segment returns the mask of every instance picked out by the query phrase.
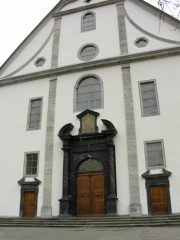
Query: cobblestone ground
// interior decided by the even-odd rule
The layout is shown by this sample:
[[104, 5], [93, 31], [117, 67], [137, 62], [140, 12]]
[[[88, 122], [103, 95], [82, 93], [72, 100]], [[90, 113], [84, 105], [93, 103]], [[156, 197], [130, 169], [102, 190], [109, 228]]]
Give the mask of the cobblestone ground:
[[11, 228], [13, 227], [3, 228], [3, 226], [0, 230], [0, 240], [102, 240], [100, 239], [107, 240], [153, 240], [180, 240], [180, 227], [153, 227], [147, 228], [149, 227], [127, 228], [107, 228], [103, 229], [80, 228], [76, 229], [68, 228]]

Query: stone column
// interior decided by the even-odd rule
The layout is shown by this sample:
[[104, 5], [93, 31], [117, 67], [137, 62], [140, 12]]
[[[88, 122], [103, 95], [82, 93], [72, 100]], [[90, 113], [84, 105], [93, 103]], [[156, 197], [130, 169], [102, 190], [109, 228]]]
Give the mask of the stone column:
[[[131, 81], [131, 77], [130, 66], [131, 65], [127, 64], [122, 66], [122, 71], [123, 85], [124, 95], [125, 113], [126, 123], [127, 145], [128, 164], [129, 170], [129, 178], [130, 200], [130, 204], [129, 209], [131, 217], [132, 216], [137, 216], [142, 214], [142, 209], [140, 202], [139, 180], [138, 171], [138, 164], [137, 155], [136, 136], [135, 125], [134, 112], [133, 99]], [[125, 16], [125, 12], [126, 12], [124, 4], [124, 0], [121, 1], [121, 2], [117, 4], [117, 13], [118, 19], [119, 33], [120, 47], [121, 55], [125, 55], [128, 54], [128, 46], [126, 28]]]
[[[42, 217], [46, 217], [48, 218], [52, 216], [52, 208], [51, 204], [52, 194], [52, 179], [53, 163], [53, 159], [54, 137], [54, 124], [55, 112], [56, 92], [57, 80], [56, 78], [52, 78], [50, 79], [49, 90], [48, 109], [47, 120], [46, 135], [45, 156], [44, 176], [43, 187], [43, 205], [41, 211], [41, 215]], [[61, 19], [59, 18], [57, 19], [56, 20], [55, 18], [53, 32], [54, 30], [53, 39], [52, 53], [51, 60], [51, 68], [55, 68], [58, 67], [59, 44], [60, 32], [60, 27]]]
[[116, 215], [117, 213], [117, 204], [116, 187], [116, 179], [115, 164], [114, 147], [114, 143], [112, 139], [111, 139], [107, 141], [108, 150], [109, 160], [108, 159], [109, 167], [109, 194], [107, 198], [107, 215]]
[[69, 192], [69, 146], [68, 141], [70, 137], [70, 136], [65, 139], [63, 139], [64, 142], [62, 150], [64, 151], [63, 171], [63, 197], [59, 200], [60, 202], [60, 217], [63, 216], [70, 216], [70, 210], [71, 198]]

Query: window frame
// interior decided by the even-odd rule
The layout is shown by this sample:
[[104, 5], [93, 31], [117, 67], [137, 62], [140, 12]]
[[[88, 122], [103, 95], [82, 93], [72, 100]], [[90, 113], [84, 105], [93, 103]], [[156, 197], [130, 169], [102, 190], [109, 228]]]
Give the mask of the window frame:
[[[145, 141], [144, 144], [145, 157], [146, 167], [147, 170], [160, 169], [166, 168], [166, 160], [165, 155], [164, 140], [162, 139], [158, 139], [160, 140], [155, 140]], [[152, 143], [161, 143], [162, 159], [162, 165], [160, 166], [149, 166], [148, 158], [147, 145]]]
[[[24, 157], [24, 161], [23, 176], [26, 177], [31, 177], [29, 178], [33, 177], [37, 177], [39, 172], [39, 164], [40, 152], [38, 151], [35, 151], [31, 152], [25, 152]], [[33, 154], [37, 154], [37, 170], [36, 174], [26, 174], [27, 168], [27, 155], [32, 155]]]
[[78, 92], [78, 88], [80, 84], [83, 80], [84, 79], [88, 78], [89, 77], [93, 77], [97, 79], [98, 80], [99, 80], [101, 92], [101, 107], [97, 108], [89, 108], [92, 109], [103, 109], [104, 107], [104, 93], [103, 82], [100, 77], [95, 74], [88, 74], [86, 75], [85, 75], [78, 79], [74, 87], [74, 97], [73, 102], [74, 100], [73, 108], [73, 112], [80, 112], [85, 110], [87, 109], [79, 110], [78, 111], [77, 96]]
[[[39, 130], [41, 129], [42, 117], [43, 100], [43, 97], [38, 97], [36, 98], [30, 98], [29, 101], [28, 108], [28, 112], [27, 123], [26, 130], [30, 131]], [[30, 120], [32, 106], [31, 108], [32, 105], [32, 102], [36, 100], [41, 100], [40, 116], [39, 124], [38, 128], [30, 128]]]
[[[85, 32], [96, 30], [96, 15], [93, 11], [90, 11], [86, 12], [82, 15], [81, 20], [81, 31], [82, 33]], [[92, 29], [84, 30], [84, 20], [87, 14], [88, 15], [89, 14], [92, 14], [94, 18], [93, 27]]]
[[[142, 48], [147, 46], [149, 44], [149, 40], [145, 37], [139, 37], [134, 41], [134, 45], [138, 47], [138, 48]], [[139, 41], [145, 41], [143, 43], [139, 44]]]
[[[92, 43], [87, 43], [83, 45], [83, 47], [82, 45], [78, 51], [78, 57], [81, 61], [85, 62], [89, 62], [95, 59], [99, 53], [99, 48], [96, 44]], [[83, 49], [89, 46], [92, 46], [96, 48], [96, 53], [92, 59], [88, 60], [83, 59], [81, 55]]]
[[[143, 117], [147, 117], [156, 116], [160, 115], [160, 109], [158, 96], [157, 89], [157, 84], [155, 79], [150, 79], [152, 80], [146, 80], [138, 82], [139, 90], [140, 100], [141, 112], [141, 116]], [[143, 101], [142, 94], [142, 90], [141, 85], [150, 83], [152, 82], [154, 83], [154, 87], [155, 97], [157, 108], [157, 113], [151, 114], [152, 113], [148, 114], [144, 114]]]

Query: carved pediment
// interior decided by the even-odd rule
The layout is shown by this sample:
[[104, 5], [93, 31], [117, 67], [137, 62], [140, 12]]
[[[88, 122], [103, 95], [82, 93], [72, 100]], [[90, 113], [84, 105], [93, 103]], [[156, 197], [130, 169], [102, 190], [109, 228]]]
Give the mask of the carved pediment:
[[78, 119], [80, 119], [80, 126], [79, 133], [93, 133], [98, 132], [97, 119], [97, 118], [99, 115], [100, 114], [96, 112], [88, 109], [84, 111], [78, 115], [77, 116]]

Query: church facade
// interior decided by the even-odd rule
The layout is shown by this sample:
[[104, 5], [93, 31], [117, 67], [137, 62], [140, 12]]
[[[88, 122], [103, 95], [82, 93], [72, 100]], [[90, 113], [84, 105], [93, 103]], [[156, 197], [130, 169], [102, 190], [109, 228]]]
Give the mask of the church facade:
[[0, 189], [1, 193], [0, 204], [0, 217], [35, 217], [108, 216], [127, 215], [134, 216], [149, 215], [180, 214], [180, 208], [180, 104], [180, 73], [179, 69], [180, 59], [180, 22], [143, 1], [137, 0], [61, 0], [29, 35], [0, 68], [0, 179]]

